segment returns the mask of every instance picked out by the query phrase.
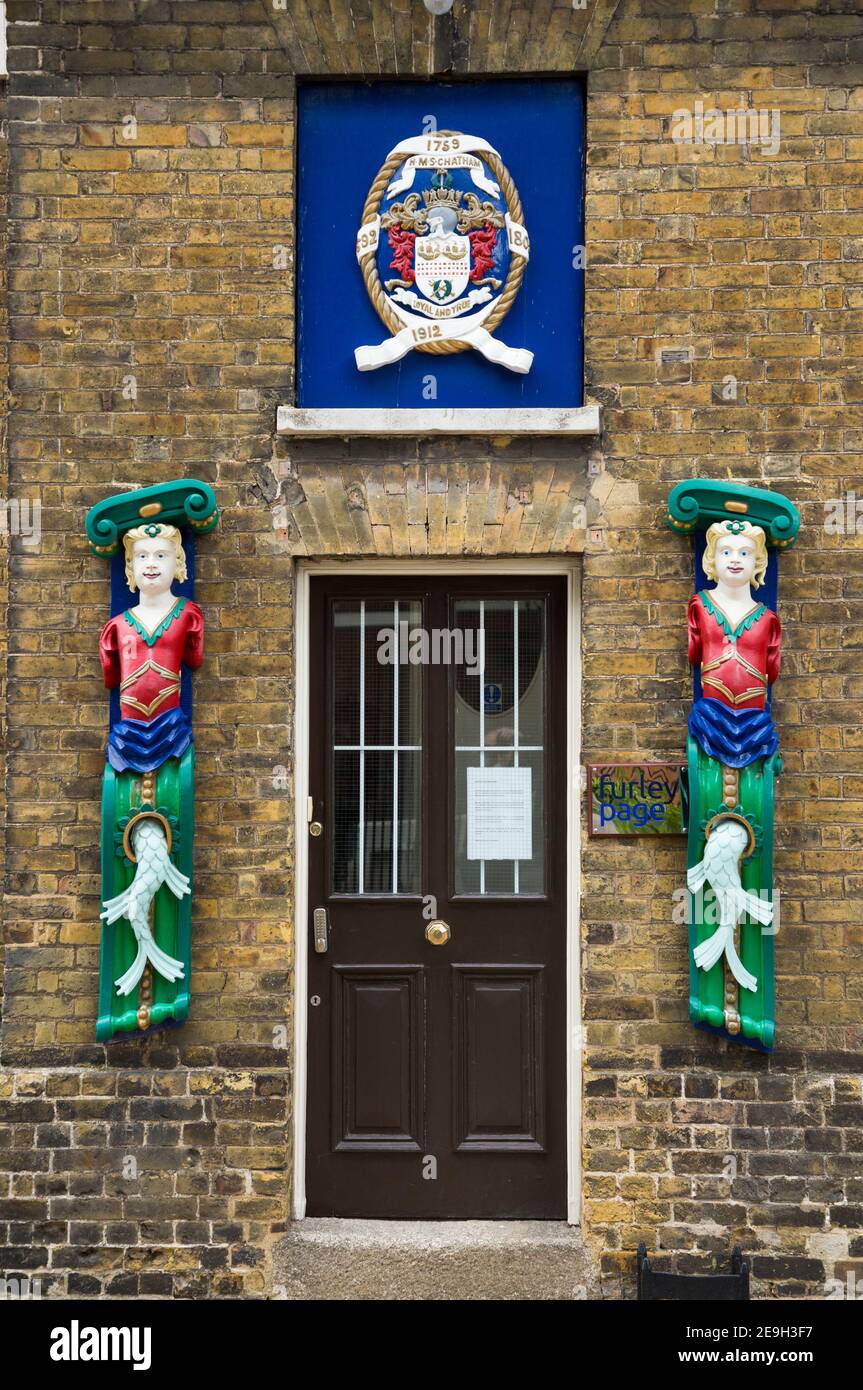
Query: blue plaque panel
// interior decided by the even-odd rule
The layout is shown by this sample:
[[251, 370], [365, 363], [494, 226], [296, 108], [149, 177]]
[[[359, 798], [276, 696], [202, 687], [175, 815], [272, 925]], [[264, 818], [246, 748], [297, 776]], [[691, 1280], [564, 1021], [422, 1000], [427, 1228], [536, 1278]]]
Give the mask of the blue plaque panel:
[[[303, 407], [447, 408], [577, 407], [583, 404], [584, 101], [580, 79], [532, 79], [308, 84], [299, 90], [297, 406]], [[402, 142], [446, 131], [476, 138], [446, 168], [408, 148], [382, 184], [376, 212], [383, 220], [372, 264], [389, 325], [375, 308], [354, 248], [371, 188], [390, 155]], [[405, 326], [424, 322], [429, 338], [478, 325], [470, 348], [438, 355], [415, 349], [426, 330], [406, 327], [401, 348], [391, 346]], [[529, 240], [529, 259], [520, 256], [522, 227]], [[508, 309], [497, 305], [513, 286]], [[517, 197], [522, 221], [511, 214]], [[362, 371], [354, 354], [364, 348]]]

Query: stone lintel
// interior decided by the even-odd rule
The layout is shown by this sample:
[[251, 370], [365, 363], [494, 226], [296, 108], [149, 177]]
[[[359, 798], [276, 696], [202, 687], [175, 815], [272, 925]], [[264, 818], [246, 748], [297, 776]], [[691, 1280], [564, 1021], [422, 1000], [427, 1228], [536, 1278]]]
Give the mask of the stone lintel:
[[350, 455], [349, 448], [324, 450], [323, 441], [314, 441], [314, 458], [298, 458], [301, 441], [297, 441], [281, 481], [280, 495], [274, 507], [274, 524], [294, 556], [339, 557], [557, 555], [578, 553], [602, 544], [598, 531], [604, 528], [602, 478], [589, 475], [587, 451], [583, 444], [567, 457], [528, 457], [442, 458], [394, 462]]

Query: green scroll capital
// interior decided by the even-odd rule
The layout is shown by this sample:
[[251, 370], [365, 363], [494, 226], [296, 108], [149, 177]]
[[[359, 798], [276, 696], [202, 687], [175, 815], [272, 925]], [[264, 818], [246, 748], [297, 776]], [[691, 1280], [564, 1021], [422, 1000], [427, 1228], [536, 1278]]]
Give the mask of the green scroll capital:
[[117, 552], [123, 533], [149, 520], [181, 527], [190, 526], [196, 535], [204, 534], [214, 529], [220, 517], [214, 489], [208, 483], [195, 479], [179, 479], [112, 496], [98, 503], [88, 511], [85, 524], [87, 536], [92, 553], [108, 559]]
[[795, 542], [800, 525], [800, 515], [793, 503], [778, 492], [734, 483], [712, 480], [691, 480], [678, 483], [669, 494], [667, 523], [671, 529], [686, 534], [707, 529], [712, 523], [729, 521], [736, 517], [763, 528], [768, 544], [782, 550], [789, 550]]

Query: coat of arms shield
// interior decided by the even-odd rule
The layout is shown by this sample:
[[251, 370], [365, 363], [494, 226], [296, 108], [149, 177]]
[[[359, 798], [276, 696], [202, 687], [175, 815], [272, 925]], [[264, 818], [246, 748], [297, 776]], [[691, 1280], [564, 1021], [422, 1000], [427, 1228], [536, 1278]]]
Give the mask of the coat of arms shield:
[[447, 304], [458, 298], [466, 289], [471, 271], [471, 244], [469, 236], [456, 233], [456, 215], [453, 209], [445, 208], [428, 214], [430, 234], [416, 238], [414, 245], [414, 261], [415, 281], [418, 288], [432, 303]]

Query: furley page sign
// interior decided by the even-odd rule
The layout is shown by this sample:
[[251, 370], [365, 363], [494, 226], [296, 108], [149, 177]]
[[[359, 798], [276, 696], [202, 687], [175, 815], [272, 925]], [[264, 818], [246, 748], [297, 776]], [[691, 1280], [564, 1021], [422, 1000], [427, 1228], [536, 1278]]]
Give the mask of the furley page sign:
[[588, 766], [589, 828], [591, 835], [679, 835], [685, 832], [685, 801], [681, 767], [676, 764], [635, 763], [592, 765]]

